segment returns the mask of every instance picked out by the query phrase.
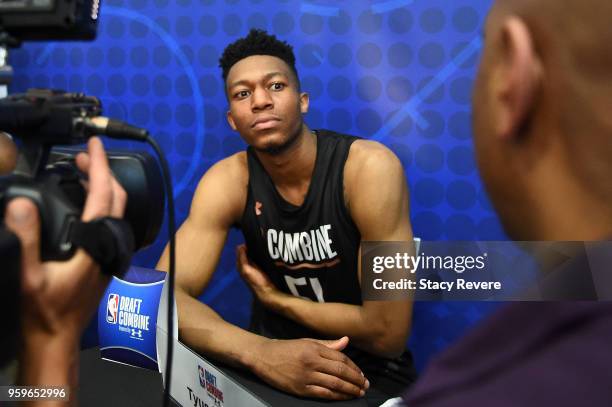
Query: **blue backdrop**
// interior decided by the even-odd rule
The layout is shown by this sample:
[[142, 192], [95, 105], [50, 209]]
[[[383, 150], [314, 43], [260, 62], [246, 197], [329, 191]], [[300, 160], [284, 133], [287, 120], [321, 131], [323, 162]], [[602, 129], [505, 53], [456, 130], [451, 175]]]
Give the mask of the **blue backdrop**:
[[[24, 91], [30, 87], [49, 87], [84, 92], [101, 97], [106, 115], [148, 128], [162, 144], [172, 168], [179, 225], [187, 215], [192, 195], [200, 176], [216, 161], [246, 147], [238, 135], [231, 130], [223, 117], [227, 106], [217, 60], [226, 45], [255, 27], [264, 28], [294, 45], [303, 87], [311, 96], [311, 109], [305, 120], [313, 128], [327, 128], [380, 141], [390, 147], [403, 161], [411, 193], [411, 217], [415, 234], [425, 240], [501, 240], [506, 239], [481, 184], [475, 164], [470, 123], [470, 95], [482, 42], [480, 33], [491, 0], [391, 0], [361, 1], [224, 0], [107, 0], [102, 6], [98, 39], [92, 43], [31, 43], [12, 53], [11, 62], [16, 72], [11, 92]], [[419, 367], [497, 305], [493, 304], [461, 303], [416, 304], [411, 344]], [[244, 326], [248, 319], [250, 294], [235, 272], [234, 248], [241, 240], [240, 234], [232, 231], [210, 289], [201, 297], [229, 320]], [[166, 241], [165, 228], [156, 243], [136, 256], [135, 264], [153, 268]], [[106, 143], [110, 147], [144, 148], [126, 143]]]

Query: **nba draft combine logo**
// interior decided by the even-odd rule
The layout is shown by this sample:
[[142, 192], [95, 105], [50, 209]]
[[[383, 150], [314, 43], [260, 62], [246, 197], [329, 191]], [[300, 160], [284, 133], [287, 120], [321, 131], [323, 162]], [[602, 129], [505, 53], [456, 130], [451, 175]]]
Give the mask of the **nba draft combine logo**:
[[140, 314], [142, 299], [134, 298], [111, 293], [108, 298], [107, 305], [106, 322], [110, 324], [117, 324], [119, 331], [129, 334], [130, 338], [138, 340], [143, 340], [143, 331], [149, 331], [149, 316]]
[[215, 401], [223, 402], [223, 392], [217, 387], [216, 376], [211, 373], [204, 368], [198, 364], [198, 370], [200, 385], [205, 388], [209, 396], [215, 399]]
[[119, 302], [119, 296], [116, 294], [110, 294], [108, 299], [107, 308], [107, 312], [106, 321], [111, 324], [116, 324], [117, 322], [117, 317]]

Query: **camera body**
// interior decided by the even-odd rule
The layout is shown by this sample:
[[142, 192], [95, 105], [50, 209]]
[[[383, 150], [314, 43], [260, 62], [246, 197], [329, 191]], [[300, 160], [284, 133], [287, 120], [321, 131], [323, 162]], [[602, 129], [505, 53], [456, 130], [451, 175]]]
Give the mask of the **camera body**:
[[[19, 138], [22, 144], [15, 171], [11, 175], [0, 178], [0, 210], [3, 214], [6, 203], [15, 197], [27, 197], [35, 203], [39, 210], [41, 222], [41, 260], [65, 260], [73, 255], [75, 248], [71, 241], [71, 230], [80, 219], [86, 196], [83, 184], [86, 180], [76, 167], [75, 156], [81, 149], [67, 149], [51, 150], [54, 145], [66, 145], [83, 144], [95, 131], [90, 120], [101, 114], [101, 104], [95, 97], [57, 91], [33, 89], [24, 94], [12, 95], [0, 100], [0, 130], [6, 131]], [[135, 250], [139, 249], [153, 242], [162, 223], [165, 198], [161, 173], [154, 159], [146, 152], [108, 152], [109, 164], [118, 181], [127, 192], [128, 198], [125, 219], [131, 226], [135, 237]]]
[[[6, 132], [23, 141], [26, 148], [32, 145], [46, 147], [56, 145], [62, 145], [83, 144], [92, 134], [91, 129], [88, 129], [86, 120], [99, 116], [102, 112], [102, 107], [100, 102], [97, 98], [79, 93], [69, 93], [57, 90], [43, 89], [30, 89], [26, 93], [10, 95], [0, 100], [0, 130]], [[32, 152], [27, 151], [23, 158], [33, 159]], [[18, 165], [17, 171], [27, 171], [26, 169]]]
[[[70, 199], [62, 189], [61, 184], [66, 182], [66, 178], [52, 172], [45, 172], [42, 177], [33, 178], [17, 175], [13, 175], [0, 180], [0, 209], [4, 213], [5, 205], [12, 199], [18, 197], [27, 197], [35, 203], [39, 211], [41, 222], [41, 248], [40, 253], [42, 261], [51, 260], [64, 260], [70, 258], [74, 251], [71, 243], [69, 234], [72, 224], [80, 219], [80, 209], [82, 205]], [[68, 179], [72, 178], [72, 174], [68, 174]]]
[[100, 0], [0, 0], [0, 27], [10, 35], [21, 40], [35, 40], [70, 39], [93, 40], [96, 36], [100, 5]]

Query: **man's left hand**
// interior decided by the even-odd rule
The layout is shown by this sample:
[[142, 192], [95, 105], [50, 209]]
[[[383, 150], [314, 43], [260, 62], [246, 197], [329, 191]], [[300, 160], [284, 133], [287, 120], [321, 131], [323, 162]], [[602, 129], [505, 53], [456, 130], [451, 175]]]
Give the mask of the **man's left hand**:
[[237, 269], [244, 280], [249, 286], [258, 299], [265, 305], [269, 305], [283, 295], [274, 285], [267, 275], [262, 270], [248, 260], [246, 245], [243, 244], [238, 246], [236, 251], [237, 257]]

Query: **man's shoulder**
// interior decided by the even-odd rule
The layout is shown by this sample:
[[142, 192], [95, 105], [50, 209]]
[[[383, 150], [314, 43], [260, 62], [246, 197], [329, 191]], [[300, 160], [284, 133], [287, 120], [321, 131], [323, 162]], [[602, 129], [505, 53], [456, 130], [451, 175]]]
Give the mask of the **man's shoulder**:
[[244, 173], [248, 173], [247, 168], [247, 155], [246, 151], [240, 151], [223, 159], [217, 162], [214, 166], [218, 166], [224, 170], [236, 175]]
[[364, 139], [356, 139], [351, 145], [350, 153], [349, 157], [350, 159], [352, 154], [354, 158], [368, 158], [373, 156], [377, 159], [390, 160], [397, 157], [395, 155], [388, 147], [381, 143], [376, 141]]
[[338, 139], [345, 139], [350, 141], [349, 154], [347, 158], [347, 163], [351, 161], [359, 162], [364, 159], [371, 161], [381, 161], [385, 162], [397, 160], [397, 156], [385, 145], [377, 141], [369, 140], [353, 135], [343, 133], [339, 133], [335, 131], [326, 129], [317, 129], [316, 132], [326, 137]]
[[351, 208], [356, 199], [383, 193], [384, 197], [389, 199], [396, 194], [389, 194], [383, 191], [395, 191], [400, 197], [405, 185], [404, 169], [399, 159], [389, 148], [378, 142], [369, 140], [358, 139], [352, 143], [344, 170], [344, 197], [347, 207]]
[[394, 152], [380, 142], [370, 140], [358, 139], [351, 144], [345, 167], [345, 179], [349, 180], [353, 177], [358, 177], [364, 175], [364, 172], [368, 174], [384, 176], [388, 171], [394, 171], [403, 170], [401, 162]]
[[236, 153], [221, 160], [212, 165], [208, 171], [204, 175], [202, 179], [210, 178], [211, 180], [226, 181], [232, 181], [235, 185], [228, 185], [228, 187], [237, 186], [248, 183], [248, 171], [246, 150]]
[[246, 152], [240, 152], [219, 161], [209, 168], [200, 180], [193, 199], [192, 209], [205, 207], [207, 212], [213, 209], [218, 210], [218, 214], [224, 213], [223, 217], [227, 217], [229, 223], [233, 223], [241, 214], [246, 201], [248, 181], [248, 171], [246, 157]]

